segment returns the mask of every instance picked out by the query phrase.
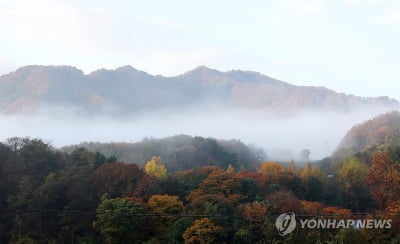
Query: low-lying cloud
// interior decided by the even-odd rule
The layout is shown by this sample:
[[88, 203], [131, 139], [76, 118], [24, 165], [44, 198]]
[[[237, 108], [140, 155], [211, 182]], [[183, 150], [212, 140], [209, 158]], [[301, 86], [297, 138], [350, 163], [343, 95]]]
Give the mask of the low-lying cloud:
[[215, 109], [190, 110], [173, 113], [169, 112], [156, 112], [121, 118], [116, 118], [97, 116], [93, 117], [89, 116], [78, 115], [70, 111], [58, 110], [50, 116], [44, 112], [36, 115], [0, 115], [0, 126], [3, 130], [0, 139], [3, 141], [11, 137], [23, 137], [40, 138], [46, 141], [50, 141], [56, 148], [86, 141], [113, 142], [135, 142], [147, 137], [159, 138], [181, 134], [196, 136], [211, 137], [221, 139], [238, 139], [248, 144], [254, 144], [263, 148], [270, 159], [283, 160], [299, 158], [301, 149], [309, 149], [311, 153], [311, 159], [316, 160], [330, 155], [350, 128], [354, 125], [369, 119], [388, 110], [380, 109], [359, 110], [351, 113], [303, 113], [297, 116], [273, 119], [258, 111]]

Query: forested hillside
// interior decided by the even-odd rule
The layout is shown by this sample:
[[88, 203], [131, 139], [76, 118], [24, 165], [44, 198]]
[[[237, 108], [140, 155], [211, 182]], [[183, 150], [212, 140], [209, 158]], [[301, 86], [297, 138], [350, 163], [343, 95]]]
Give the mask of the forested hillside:
[[356, 125], [348, 132], [339, 145], [337, 150], [334, 152], [333, 157], [337, 160], [343, 159], [357, 153], [367, 154], [367, 158], [375, 151], [399, 150], [400, 146], [400, 114], [397, 110], [378, 116], [360, 124]]
[[229, 164], [233, 165], [236, 169], [244, 169], [255, 170], [259, 162], [265, 160], [267, 156], [261, 148], [253, 145], [246, 145], [240, 141], [236, 140], [217, 140], [212, 138], [194, 137], [184, 135], [176, 136], [159, 139], [145, 139], [136, 143], [102, 143], [96, 142], [82, 143], [78, 145], [63, 147], [61, 150], [69, 153], [78, 148], [82, 147], [92, 151], [97, 151], [109, 157], [114, 156], [119, 160], [128, 163], [135, 163], [142, 166], [153, 156], [157, 155], [161, 157], [165, 165], [172, 171], [187, 169], [200, 168], [204, 166], [218, 166], [225, 169]]
[[[308, 243], [323, 240], [327, 242], [358, 243], [396, 243], [400, 241], [399, 191], [400, 180], [399, 151], [377, 151], [372, 153], [370, 158], [351, 156], [342, 161], [327, 159], [322, 162], [299, 167], [292, 160], [286, 167], [276, 161], [261, 161], [257, 168], [247, 169], [235, 167], [235, 158], [230, 158], [221, 165], [215, 161], [209, 165], [203, 163], [191, 169], [171, 171], [160, 155], [149, 156], [144, 164], [118, 162], [116, 157], [107, 157], [103, 154], [78, 147], [67, 153], [55, 149], [40, 140], [23, 138], [14, 138], [0, 144], [0, 243], [7, 243], [263, 243], [267, 242], [286, 243]], [[275, 220], [279, 213], [294, 212], [298, 218], [335, 218], [339, 219], [354, 218], [360, 219], [389, 218], [393, 221], [390, 229], [298, 229], [284, 237], [277, 234]], [[207, 150], [192, 154], [199, 157], [199, 162], [211, 157], [202, 154], [223, 150], [229, 151], [229, 145], [243, 145], [236, 141], [218, 142], [209, 139], [181, 136], [160, 140], [149, 140], [153, 146], [176, 142], [171, 148], [199, 141], [207, 145]], [[145, 140], [138, 144], [142, 146], [149, 142]], [[104, 144], [86, 144], [92, 147]]]

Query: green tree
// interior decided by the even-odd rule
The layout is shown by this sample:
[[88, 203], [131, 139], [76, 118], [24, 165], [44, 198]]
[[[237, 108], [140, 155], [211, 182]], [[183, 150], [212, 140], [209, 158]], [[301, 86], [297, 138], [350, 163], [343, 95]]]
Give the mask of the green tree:
[[103, 237], [104, 237], [105, 243], [111, 244], [128, 243], [132, 243], [137, 240], [138, 240], [139, 236], [138, 227], [141, 222], [141, 218], [140, 214], [144, 213], [139, 205], [127, 200], [117, 198], [115, 199], [104, 199], [99, 205], [97, 209], [97, 220], [93, 224], [96, 229], [99, 230]]
[[175, 243], [184, 243], [183, 234], [186, 229], [193, 225], [193, 219], [191, 218], [184, 217], [179, 219], [169, 228], [168, 235]]
[[355, 211], [363, 211], [367, 206], [368, 208], [368, 203], [372, 203], [372, 198], [370, 197], [369, 190], [367, 184], [367, 177], [368, 171], [367, 166], [355, 158], [349, 158], [338, 171], [338, 180], [341, 185], [344, 192], [345, 198], [347, 202], [346, 207], [348, 207]]

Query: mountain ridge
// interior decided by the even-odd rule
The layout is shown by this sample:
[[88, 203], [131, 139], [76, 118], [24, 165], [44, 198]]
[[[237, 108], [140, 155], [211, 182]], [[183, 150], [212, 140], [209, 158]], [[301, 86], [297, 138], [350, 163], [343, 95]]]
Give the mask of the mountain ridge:
[[13, 72], [0, 76], [0, 113], [34, 113], [41, 107], [45, 105], [72, 107], [77, 107], [86, 112], [93, 113], [101, 112], [110, 107], [116, 114], [127, 113], [165, 108], [178, 110], [183, 107], [201, 105], [205, 103], [218, 104], [234, 107], [253, 109], [272, 114], [295, 114], [301, 111], [309, 110], [324, 111], [351, 111], [360, 106], [378, 106], [391, 107], [400, 105], [398, 101], [385, 96], [377, 97], [360, 97], [337, 92], [324, 87], [310, 86], [296, 86], [254, 71], [234, 70], [223, 72], [203, 66], [198, 67], [182, 74], [173, 76], [152, 75], [128, 65], [119, 67], [115, 69], [100, 69], [87, 74], [74, 66], [62, 65], [55, 66], [29, 65], [20, 68]]

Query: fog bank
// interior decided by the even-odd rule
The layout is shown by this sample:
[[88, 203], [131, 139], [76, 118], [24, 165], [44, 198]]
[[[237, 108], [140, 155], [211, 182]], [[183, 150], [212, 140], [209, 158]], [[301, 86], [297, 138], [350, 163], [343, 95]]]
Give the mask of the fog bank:
[[40, 138], [51, 143], [57, 147], [88, 141], [111, 142], [135, 142], [147, 137], [159, 138], [181, 134], [196, 136], [211, 137], [222, 139], [238, 139], [247, 144], [254, 144], [263, 148], [270, 159], [280, 160], [297, 159], [302, 149], [308, 149], [312, 152], [310, 156], [313, 161], [330, 155], [350, 128], [354, 125], [369, 119], [388, 110], [380, 109], [359, 110], [351, 113], [314, 113], [310, 112], [300, 114], [294, 117], [289, 117], [273, 119], [258, 111], [232, 110], [214, 108], [200, 111], [190, 110], [178, 113], [165, 112], [149, 113], [127, 118], [91, 117], [79, 116], [70, 111], [56, 110], [59, 112], [50, 116], [43, 112], [37, 115], [0, 115], [0, 122], [1, 132], [0, 140], [4, 141], [8, 138], [17, 136], [22, 137]]

